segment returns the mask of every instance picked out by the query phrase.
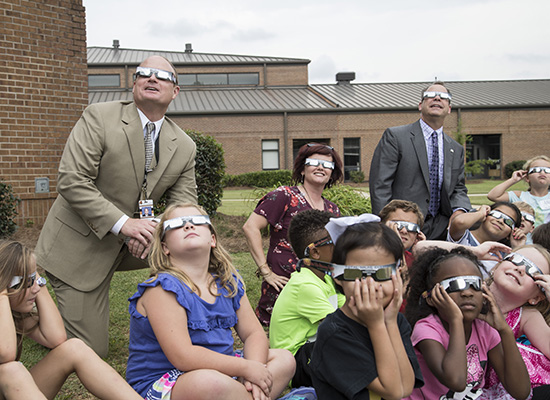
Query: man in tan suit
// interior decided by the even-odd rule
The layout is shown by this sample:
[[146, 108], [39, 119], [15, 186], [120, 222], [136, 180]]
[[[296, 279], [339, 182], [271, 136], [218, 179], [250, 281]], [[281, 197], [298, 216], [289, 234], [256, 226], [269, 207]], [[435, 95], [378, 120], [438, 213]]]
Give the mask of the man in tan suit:
[[[69, 337], [80, 337], [100, 355], [105, 357], [108, 353], [109, 287], [114, 271], [147, 267], [145, 260], [156, 224], [153, 220], [139, 217], [139, 201], [152, 200], [155, 205], [164, 193], [168, 196], [168, 202], [185, 201], [196, 203], [195, 162], [195, 144], [178, 126], [164, 115], [171, 101], [178, 95], [177, 74], [172, 64], [163, 57], [154, 56], [147, 59], [137, 68], [133, 88], [134, 102], [114, 102], [94, 104], [86, 109], [70, 134], [60, 163], [57, 189], [59, 194], [49, 213], [36, 247], [37, 263], [45, 269], [56, 294], [59, 306]], [[150, 131], [153, 156], [147, 169], [145, 142], [152, 122], [155, 127]]]

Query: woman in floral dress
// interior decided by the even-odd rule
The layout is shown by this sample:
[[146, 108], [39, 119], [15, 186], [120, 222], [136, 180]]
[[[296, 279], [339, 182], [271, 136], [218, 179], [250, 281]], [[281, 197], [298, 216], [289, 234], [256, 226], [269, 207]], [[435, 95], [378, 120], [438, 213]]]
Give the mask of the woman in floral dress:
[[[310, 209], [317, 209], [331, 212], [336, 216], [340, 216], [340, 211], [336, 205], [322, 197], [323, 190], [343, 179], [342, 160], [333, 148], [324, 144], [310, 143], [301, 147], [295, 160], [292, 178], [293, 182], [302, 185], [290, 186], [282, 186], [264, 196], [259, 202], [257, 206], [243, 227], [244, 232], [253, 258], [258, 267], [257, 274], [263, 278], [259, 303], [256, 309], [256, 313], [261, 323], [265, 326], [269, 326], [273, 306], [280, 292], [295, 269], [298, 258], [303, 258], [301, 254], [297, 257], [292, 250], [287, 238], [287, 233], [291, 218], [299, 212]], [[270, 243], [266, 258], [263, 250], [261, 232], [268, 224], [270, 228]]]

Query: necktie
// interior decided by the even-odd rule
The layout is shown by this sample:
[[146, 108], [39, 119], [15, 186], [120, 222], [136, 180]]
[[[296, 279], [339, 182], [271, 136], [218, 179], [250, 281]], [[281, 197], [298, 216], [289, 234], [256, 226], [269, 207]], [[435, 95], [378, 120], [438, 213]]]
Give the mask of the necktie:
[[144, 140], [145, 150], [145, 172], [151, 172], [150, 166], [152, 161], [153, 155], [153, 146], [152, 139], [155, 130], [155, 126], [153, 122], [148, 122], [146, 126], [146, 132]]
[[439, 150], [437, 132], [434, 130], [431, 136], [432, 152], [431, 162], [429, 168], [430, 197], [430, 200], [428, 210], [431, 215], [434, 216], [436, 215], [439, 209], [440, 202], [439, 189]]

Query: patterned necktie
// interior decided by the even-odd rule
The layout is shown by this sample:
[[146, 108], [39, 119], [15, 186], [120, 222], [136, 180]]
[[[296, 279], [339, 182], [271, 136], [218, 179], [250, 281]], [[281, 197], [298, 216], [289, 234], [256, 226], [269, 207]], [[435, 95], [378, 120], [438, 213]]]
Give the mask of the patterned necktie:
[[153, 144], [152, 139], [155, 130], [155, 126], [153, 122], [148, 122], [146, 126], [146, 132], [144, 140], [145, 148], [145, 172], [151, 172], [150, 166], [152, 161], [153, 155]]
[[428, 210], [431, 215], [434, 216], [436, 215], [439, 209], [440, 202], [439, 187], [439, 150], [437, 132], [434, 130], [431, 136], [432, 154], [429, 170], [430, 196], [430, 200]]

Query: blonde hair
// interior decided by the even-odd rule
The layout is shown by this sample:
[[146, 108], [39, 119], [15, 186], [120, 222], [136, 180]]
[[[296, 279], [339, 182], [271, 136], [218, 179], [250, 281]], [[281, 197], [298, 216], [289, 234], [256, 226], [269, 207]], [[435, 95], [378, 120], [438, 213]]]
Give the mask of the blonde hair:
[[[168, 220], [175, 210], [179, 208], [191, 207], [195, 208], [203, 215], [208, 215], [200, 206], [190, 203], [176, 203], [167, 207], [154, 233], [149, 259], [151, 281], [157, 278], [160, 273], [167, 273], [173, 275], [188, 286], [192, 292], [197, 292], [200, 297], [201, 291], [190, 278], [182, 270], [175, 267], [171, 262], [167, 254], [164, 252], [163, 245], [164, 230], [163, 225], [166, 220]], [[210, 249], [210, 254], [208, 272], [212, 274], [213, 280], [219, 279], [219, 283], [222, 288], [226, 289], [229, 294], [228, 297], [233, 297], [237, 295], [239, 280], [244, 286], [244, 282], [232, 263], [229, 253], [220, 244], [217, 233], [213, 225], [209, 225], [210, 230], [216, 240], [216, 246]], [[220, 294], [214, 293], [209, 289], [211, 294], [216, 296]]]
[[[27, 288], [27, 278], [31, 273], [32, 265], [35, 260], [33, 252], [21, 243], [16, 241], [8, 240], [0, 240], [0, 292], [8, 290], [13, 277], [16, 276], [23, 276], [23, 282], [19, 287], [8, 291], [8, 297], [18, 298], [17, 305], [23, 302]], [[12, 311], [17, 337], [17, 354], [16, 359], [18, 360], [21, 354], [23, 336], [28, 334], [38, 327], [38, 319], [36, 319], [36, 323], [26, 329], [23, 328], [23, 320], [31, 316], [36, 316], [35, 312], [28, 314]]]
[[538, 155], [526, 161], [523, 166], [523, 169], [528, 171], [529, 167], [530, 169], [531, 164], [538, 160], [543, 160], [550, 163], [550, 158], [544, 155]]
[[[545, 320], [548, 325], [550, 325], [550, 303], [545, 295], [544, 299], [539, 302], [535, 305], [531, 305], [527, 302], [522, 306], [537, 309], [541, 313]], [[542, 246], [538, 244], [530, 244], [528, 245], [519, 246], [513, 249], [514, 252], [524, 249], [528, 248], [532, 248], [538, 251], [545, 259], [550, 269], [550, 253]], [[492, 269], [490, 276], [487, 280], [487, 285], [491, 285], [493, 282], [493, 272], [501, 265], [501, 261]]]
[[521, 201], [516, 201], [512, 203], [519, 209], [519, 210], [527, 213], [533, 216], [535, 216], [535, 212], [532, 206], [525, 202]]

